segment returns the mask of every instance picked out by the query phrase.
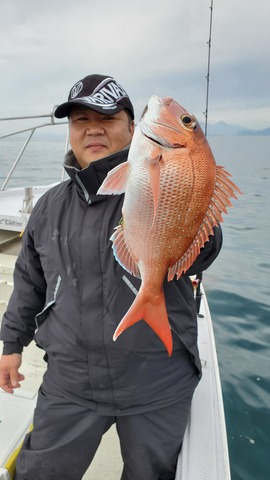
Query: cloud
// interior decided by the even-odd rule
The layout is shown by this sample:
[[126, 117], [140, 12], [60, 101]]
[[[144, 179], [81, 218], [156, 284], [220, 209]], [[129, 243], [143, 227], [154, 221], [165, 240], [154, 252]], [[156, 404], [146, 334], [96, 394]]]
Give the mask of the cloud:
[[[0, 83], [0, 116], [49, 112], [55, 104], [65, 101], [72, 84], [89, 73], [103, 73], [115, 76], [130, 94], [138, 116], [151, 95], [172, 96], [199, 117], [203, 118], [205, 103], [210, 5], [210, 0], [195, 0], [188, 2], [169, 0], [165, 3], [157, 0], [139, 0], [127, 4], [126, 0], [102, 0], [98, 2], [61, 0], [38, 3], [33, 0], [5, 0], [1, 6], [0, 31], [0, 65], [2, 73]], [[269, 28], [267, 24], [270, 8], [269, 0], [261, 0], [259, 4], [251, 0], [226, 0], [226, 2], [214, 2], [211, 56], [209, 121], [245, 122], [243, 126], [252, 127], [252, 111], [256, 119], [257, 128], [267, 127], [270, 123], [266, 106], [269, 102], [269, 88], [267, 84], [269, 77]], [[244, 111], [250, 113], [245, 117]]]

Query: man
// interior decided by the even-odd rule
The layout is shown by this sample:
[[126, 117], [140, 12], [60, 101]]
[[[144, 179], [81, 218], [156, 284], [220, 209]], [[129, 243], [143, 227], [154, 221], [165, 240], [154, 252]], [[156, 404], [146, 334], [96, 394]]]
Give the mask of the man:
[[45, 350], [48, 367], [39, 392], [32, 433], [27, 435], [17, 461], [17, 480], [80, 480], [92, 460], [104, 433], [116, 422], [124, 465], [121, 480], [171, 480], [175, 478], [176, 465], [189, 413], [192, 396], [201, 374], [197, 345], [196, 310], [192, 286], [188, 275], [204, 270], [210, 265], [220, 250], [222, 241], [221, 230], [217, 227], [189, 272], [178, 280], [164, 283], [167, 309], [172, 329], [174, 348], [170, 358], [161, 341], [144, 322], [138, 322], [114, 343], [112, 339], [115, 328], [133, 301], [140, 282], [125, 271], [114, 259], [109, 238], [121, 217], [123, 196], [98, 196], [96, 192], [109, 171], [126, 159], [134, 128], [134, 114], [132, 105], [126, 92], [111, 76], [89, 75], [72, 87], [68, 101], [56, 108], [55, 117], [69, 117], [71, 151], [66, 155], [65, 168], [71, 179], [51, 189], [41, 198], [34, 209], [23, 237], [23, 245], [15, 269], [13, 293], [3, 320], [1, 337], [4, 342], [4, 350], [0, 365], [0, 386], [11, 394], [23, 378], [19, 371], [22, 350], [34, 337], [37, 344]]

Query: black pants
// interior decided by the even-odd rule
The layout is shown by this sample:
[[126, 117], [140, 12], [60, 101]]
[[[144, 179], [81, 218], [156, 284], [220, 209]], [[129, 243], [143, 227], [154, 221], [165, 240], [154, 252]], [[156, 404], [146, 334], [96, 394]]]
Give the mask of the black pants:
[[[102, 416], [86, 408], [70, 402], [63, 398], [46, 393], [41, 388], [34, 417], [34, 430], [26, 436], [24, 443], [17, 460], [16, 471], [16, 480], [80, 480], [89, 466], [100, 443], [103, 434], [115, 423], [120, 441], [121, 451], [124, 465], [121, 480], [174, 480], [177, 461], [190, 409], [191, 398], [173, 404], [164, 408], [145, 413], [126, 416]], [[101, 480], [103, 476], [101, 471], [100, 478], [94, 480]]]

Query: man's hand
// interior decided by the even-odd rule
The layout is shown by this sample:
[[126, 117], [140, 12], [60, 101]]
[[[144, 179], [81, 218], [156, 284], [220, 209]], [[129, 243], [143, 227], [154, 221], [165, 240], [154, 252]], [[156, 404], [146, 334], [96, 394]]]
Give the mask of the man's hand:
[[20, 381], [24, 380], [24, 376], [18, 372], [21, 365], [22, 358], [21, 354], [14, 353], [9, 355], [2, 355], [0, 362], [0, 386], [5, 392], [9, 393], [13, 393], [15, 388], [20, 388]]

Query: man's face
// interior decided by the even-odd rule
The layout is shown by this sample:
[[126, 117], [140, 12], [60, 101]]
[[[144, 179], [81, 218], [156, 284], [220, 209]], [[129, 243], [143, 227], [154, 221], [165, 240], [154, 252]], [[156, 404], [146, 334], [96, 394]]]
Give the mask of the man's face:
[[130, 144], [134, 130], [134, 121], [130, 122], [128, 115], [124, 110], [112, 115], [106, 115], [98, 113], [88, 108], [80, 107], [74, 107], [71, 112], [70, 117], [70, 144], [74, 154], [78, 162], [82, 168], [86, 167], [92, 162], [110, 155], [122, 149]]

